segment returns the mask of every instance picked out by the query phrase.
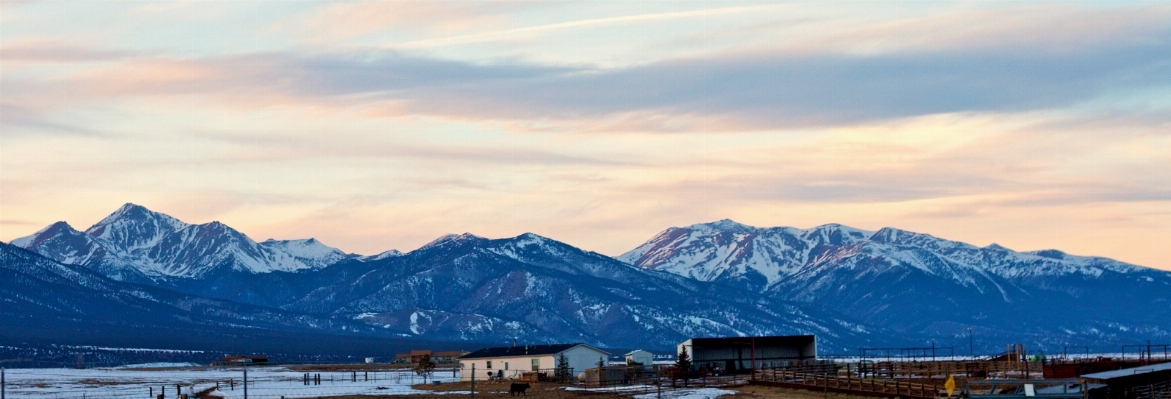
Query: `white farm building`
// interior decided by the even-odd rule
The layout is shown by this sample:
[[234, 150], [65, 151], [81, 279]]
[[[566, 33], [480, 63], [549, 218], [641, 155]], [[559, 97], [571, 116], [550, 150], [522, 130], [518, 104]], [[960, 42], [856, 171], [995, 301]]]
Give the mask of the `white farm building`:
[[630, 364], [632, 362], [637, 363], [649, 368], [654, 365], [654, 356], [651, 352], [644, 350], [639, 349], [628, 353], [625, 356], [627, 364]]
[[521, 379], [522, 373], [541, 372], [553, 376], [559, 359], [564, 354], [570, 369], [568, 374], [573, 377], [589, 368], [597, 367], [598, 362], [609, 358], [609, 353], [582, 343], [567, 344], [533, 345], [485, 348], [459, 357], [461, 381], [470, 381], [473, 375], [473, 365], [475, 379], [480, 382], [490, 378]]

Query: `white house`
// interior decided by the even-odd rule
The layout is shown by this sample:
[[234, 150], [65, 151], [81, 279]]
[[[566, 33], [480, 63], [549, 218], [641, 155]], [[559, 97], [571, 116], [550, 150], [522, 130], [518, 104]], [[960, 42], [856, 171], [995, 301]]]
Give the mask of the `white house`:
[[560, 357], [564, 354], [570, 369], [570, 376], [575, 376], [589, 368], [595, 367], [599, 362], [609, 358], [609, 353], [582, 343], [567, 344], [532, 345], [486, 348], [459, 357], [461, 381], [470, 381], [473, 375], [477, 381], [487, 380], [491, 377], [501, 376], [506, 379], [520, 378], [522, 373], [538, 371], [548, 373], [551, 378], [554, 374]]
[[638, 363], [649, 368], [653, 365], [654, 358], [652, 353], [644, 350], [639, 349], [625, 354], [626, 359], [627, 363], [634, 362]]

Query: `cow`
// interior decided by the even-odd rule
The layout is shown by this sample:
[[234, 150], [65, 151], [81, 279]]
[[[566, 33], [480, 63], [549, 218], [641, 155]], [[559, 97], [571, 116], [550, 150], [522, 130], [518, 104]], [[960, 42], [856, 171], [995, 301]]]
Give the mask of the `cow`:
[[514, 396], [518, 394], [525, 396], [527, 396], [526, 390], [532, 387], [529, 383], [512, 383], [510, 389], [510, 396]]

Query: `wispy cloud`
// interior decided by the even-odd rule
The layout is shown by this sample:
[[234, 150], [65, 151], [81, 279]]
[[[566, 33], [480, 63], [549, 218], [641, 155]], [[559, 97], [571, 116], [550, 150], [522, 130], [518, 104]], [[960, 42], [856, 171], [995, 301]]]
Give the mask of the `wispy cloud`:
[[758, 54], [675, 60], [619, 70], [597, 70], [533, 65], [481, 65], [380, 53], [346, 54], [307, 57], [281, 53], [241, 55], [215, 59], [156, 59], [128, 62], [48, 82], [6, 82], [14, 98], [32, 97], [31, 103], [45, 103], [46, 86], [69, 86], [70, 96], [55, 97], [62, 102], [98, 101], [137, 96], [206, 96], [214, 99], [257, 103], [288, 102], [341, 106], [368, 105], [378, 107], [383, 115], [417, 114], [460, 119], [501, 120], [582, 120], [634, 115], [644, 127], [655, 126], [653, 119], [680, 116], [695, 120], [692, 130], [710, 130], [703, 118], [751, 130], [854, 124], [870, 121], [959, 112], [1017, 112], [1069, 107], [1118, 92], [1171, 85], [1171, 41], [1161, 36], [1152, 41], [1083, 48], [1077, 51], [980, 51], [868, 55], [832, 55], [798, 56]]
[[1046, 3], [838, 4], [402, 2], [252, 3], [3, 3], [0, 84], [0, 238], [12, 239], [58, 219], [87, 224], [127, 201], [142, 203], [193, 221], [222, 220], [257, 237], [293, 238], [312, 235], [356, 253], [413, 248], [444, 233], [466, 231], [505, 237], [531, 230], [605, 253], [619, 254], [664, 227], [729, 217], [757, 225], [812, 226], [834, 221], [872, 229], [890, 225], [980, 244], [994, 241], [1020, 249], [1051, 247], [1165, 267], [1167, 231], [1171, 231], [1171, 96], [1171, 7], [1162, 4]]
[[478, 43], [501, 40], [514, 39], [519, 36], [528, 36], [558, 30], [599, 26], [682, 19], [695, 19], [716, 16], [770, 11], [785, 8], [779, 5], [759, 5], [753, 6], [724, 7], [707, 9], [622, 16], [576, 20], [477, 33], [407, 42], [387, 45], [383, 48], [394, 49], [402, 49], [423, 48], [462, 44]]

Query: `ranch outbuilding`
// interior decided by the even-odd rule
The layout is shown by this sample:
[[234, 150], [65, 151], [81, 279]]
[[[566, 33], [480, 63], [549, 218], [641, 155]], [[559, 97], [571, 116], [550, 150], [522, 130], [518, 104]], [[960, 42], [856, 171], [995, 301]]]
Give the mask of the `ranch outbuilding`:
[[755, 369], [788, 366], [816, 360], [817, 354], [815, 335], [800, 335], [796, 336], [723, 337], [715, 338], [692, 338], [678, 345], [677, 350], [680, 354], [685, 347], [688, 352], [695, 369], [706, 369], [721, 373], [744, 373]]
[[589, 368], [597, 367], [598, 362], [608, 360], [610, 353], [583, 343], [572, 343], [568, 344], [532, 345], [484, 348], [459, 357], [461, 381], [469, 381], [474, 377], [478, 381], [493, 379], [521, 379], [542, 374], [551, 377], [555, 375], [559, 360], [563, 355], [570, 369], [566, 371], [568, 376], [573, 377]]

